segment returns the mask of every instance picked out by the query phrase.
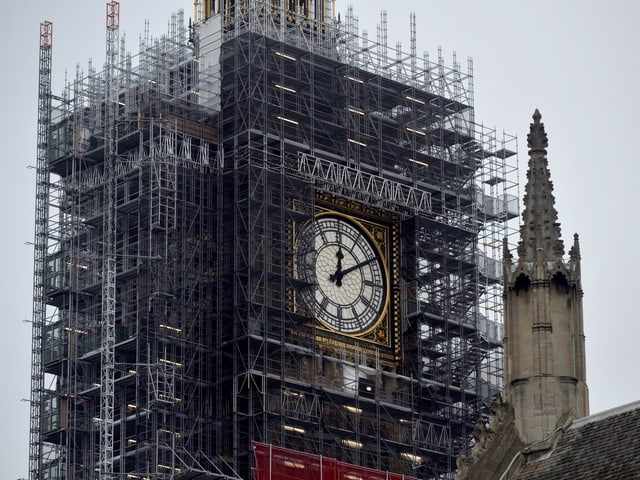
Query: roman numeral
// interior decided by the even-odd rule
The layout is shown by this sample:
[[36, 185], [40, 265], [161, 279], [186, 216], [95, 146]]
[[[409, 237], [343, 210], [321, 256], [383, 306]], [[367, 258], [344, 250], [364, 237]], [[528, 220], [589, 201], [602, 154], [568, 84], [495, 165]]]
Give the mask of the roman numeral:
[[321, 300], [320, 307], [325, 311], [329, 304], [329, 300], [327, 297], [323, 297], [322, 302]]

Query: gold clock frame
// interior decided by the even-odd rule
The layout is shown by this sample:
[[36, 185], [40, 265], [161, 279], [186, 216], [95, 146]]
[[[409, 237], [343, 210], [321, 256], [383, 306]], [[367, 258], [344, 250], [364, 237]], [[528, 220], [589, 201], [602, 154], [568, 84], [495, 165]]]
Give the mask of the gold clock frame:
[[[327, 327], [315, 318], [310, 326], [316, 330], [316, 344], [324, 350], [333, 351], [351, 351], [357, 341], [358, 350], [371, 353], [369, 358], [375, 358], [376, 354], [381, 355], [381, 360], [388, 365], [396, 365], [400, 357], [401, 340], [400, 307], [400, 287], [399, 222], [397, 216], [379, 208], [323, 191], [316, 191], [316, 199], [314, 217], [333, 215], [342, 217], [356, 225], [368, 236], [382, 258], [387, 287], [384, 309], [373, 325], [364, 332], [352, 333], [341, 332]], [[296, 310], [302, 312], [305, 308], [302, 302], [296, 301]], [[294, 239], [294, 246], [298, 242], [297, 233]], [[294, 276], [298, 275], [294, 270]]]

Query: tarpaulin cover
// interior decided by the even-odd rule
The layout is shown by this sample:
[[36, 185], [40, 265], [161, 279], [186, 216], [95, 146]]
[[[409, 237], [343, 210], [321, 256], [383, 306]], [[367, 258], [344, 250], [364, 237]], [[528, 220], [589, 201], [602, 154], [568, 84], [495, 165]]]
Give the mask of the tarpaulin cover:
[[353, 465], [330, 458], [257, 442], [253, 442], [254, 453], [256, 460], [256, 466], [253, 470], [254, 480], [392, 480], [418, 480], [413, 477]]

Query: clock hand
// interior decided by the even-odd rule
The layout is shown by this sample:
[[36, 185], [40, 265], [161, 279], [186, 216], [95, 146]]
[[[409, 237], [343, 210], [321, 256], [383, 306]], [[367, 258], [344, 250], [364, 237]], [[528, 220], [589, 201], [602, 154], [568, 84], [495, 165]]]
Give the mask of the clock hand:
[[341, 250], [341, 246], [338, 250], [336, 256], [338, 259], [336, 272], [329, 276], [329, 280], [336, 283], [339, 288], [342, 284], [341, 280], [343, 276], [342, 267], [342, 259], [345, 257]]
[[346, 269], [341, 272], [342, 276], [346, 275], [346, 274], [358, 269], [376, 260], [375, 257], [373, 257], [369, 259], [359, 263]]
[[[341, 268], [334, 274], [329, 277], [330, 281], [335, 282], [339, 288], [342, 284], [341, 280], [345, 275], [366, 265], [374, 261], [375, 261], [375, 257], [369, 259], [359, 263], [344, 270], [341, 270]], [[339, 266], [341, 267], [341, 263]]]
[[341, 250], [341, 248], [340, 246], [336, 254], [337, 259], [338, 257], [337, 268], [339, 270], [341, 270], [342, 266], [342, 260], [344, 257], [344, 255]]

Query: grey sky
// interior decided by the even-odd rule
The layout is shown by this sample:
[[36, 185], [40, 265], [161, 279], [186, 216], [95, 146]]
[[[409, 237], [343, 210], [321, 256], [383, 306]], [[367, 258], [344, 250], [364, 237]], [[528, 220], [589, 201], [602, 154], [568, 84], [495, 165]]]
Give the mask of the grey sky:
[[[374, 38], [381, 8], [388, 11], [390, 45], [402, 40], [404, 50], [409, 50], [409, 11], [417, 12], [418, 51], [430, 50], [434, 59], [440, 44], [449, 66], [454, 49], [464, 66], [469, 55], [474, 59], [476, 121], [518, 136], [521, 177], [526, 173], [526, 135], [533, 110], [540, 108], [549, 138], [549, 160], [565, 245], [570, 244], [573, 232], [579, 232], [582, 246], [585, 325], [587, 340], [587, 371], [592, 413], [640, 398], [638, 378], [640, 320], [636, 303], [635, 278], [640, 267], [637, 182], [640, 177], [637, 142], [637, 116], [640, 111], [640, 56], [639, 3], [627, 0], [587, 0], [495, 1], [406, 0], [393, 2], [379, 0], [338, 0], [338, 10], [344, 13], [352, 2], [361, 25]], [[35, 163], [36, 139], [39, 23], [46, 19], [54, 22], [53, 75], [54, 93], [61, 92], [67, 68], [73, 78], [77, 61], [85, 71], [89, 57], [100, 68], [105, 56], [105, 0], [35, 0], [28, 3], [13, 1], [3, 7], [0, 90], [3, 96], [0, 136], [5, 178], [0, 201], [2, 217], [0, 295], [5, 314], [0, 363], [3, 381], [0, 411], [4, 442], [0, 451], [0, 477], [12, 480], [27, 476], [28, 428], [28, 404], [19, 400], [29, 398], [30, 325], [22, 321], [31, 317], [32, 248], [33, 224], [34, 171], [26, 168]], [[126, 32], [128, 49], [135, 51], [147, 17], [153, 35], [164, 34], [171, 13], [182, 7], [187, 17], [193, 14], [193, 0], [121, 0], [121, 33]]]

